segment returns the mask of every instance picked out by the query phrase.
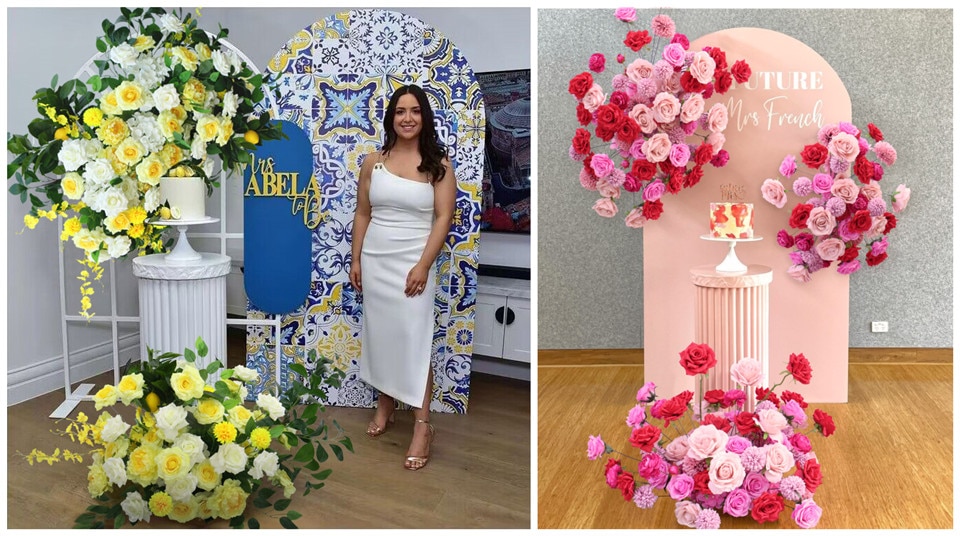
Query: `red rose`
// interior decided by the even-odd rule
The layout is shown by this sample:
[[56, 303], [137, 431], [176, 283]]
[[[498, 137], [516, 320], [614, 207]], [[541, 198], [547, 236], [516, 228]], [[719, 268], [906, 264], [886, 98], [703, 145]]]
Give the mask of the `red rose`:
[[678, 172], [672, 173], [667, 184], [667, 191], [672, 194], [677, 194], [682, 190], [685, 176], [681, 169], [676, 171]]
[[620, 108], [613, 104], [606, 104], [599, 107], [596, 112], [596, 119], [598, 127], [601, 127], [615, 131], [619, 129], [620, 126], [626, 117]]
[[643, 30], [641, 31], [631, 31], [627, 33], [624, 43], [635, 52], [641, 50], [643, 47], [652, 42], [652, 39], [649, 35], [648, 31]]
[[677, 168], [668, 159], [663, 161], [658, 164], [659, 169], [664, 173], [668, 175], [672, 174]]
[[672, 422], [677, 420], [684, 415], [687, 409], [687, 403], [681, 399], [676, 397], [667, 400], [659, 407], [660, 417], [664, 422], [665, 429]]
[[579, 127], [576, 131], [572, 141], [573, 150], [578, 154], [585, 155], [591, 151], [591, 134], [585, 129]]
[[752, 73], [750, 66], [743, 60], [737, 60], [731, 68], [731, 72], [736, 82], [742, 84], [748, 81]]
[[634, 193], [639, 192], [641, 188], [641, 180], [632, 174], [628, 173], [623, 184], [624, 190]]
[[770, 389], [762, 387], [756, 387], [755, 391], [757, 403], [758, 402], [765, 400], [772, 402], [775, 405], [779, 407], [780, 405], [780, 401], [775, 393]]
[[868, 123], [868, 127], [869, 135], [876, 141], [883, 141], [884, 137], [882, 131], [872, 123]]
[[588, 72], [582, 72], [571, 79], [568, 86], [568, 91], [579, 100], [583, 99], [586, 93], [592, 86], [594, 82], [592, 75]]
[[649, 220], [657, 220], [661, 215], [663, 211], [663, 206], [662, 201], [658, 200], [652, 201], [648, 201], [643, 204], [642, 214]]
[[784, 503], [783, 499], [779, 494], [771, 492], [765, 492], [755, 499], [754, 499], [751, 510], [751, 517], [759, 523], [770, 522], [776, 522], [784, 508]]
[[798, 250], [803, 251], [809, 251], [813, 246], [814, 238], [811, 233], [801, 232], [796, 236], [794, 240], [794, 244]]
[[660, 428], [647, 424], [641, 427], [633, 429], [629, 439], [630, 443], [635, 447], [645, 452], [651, 452], [653, 448], [656, 444], [660, 437], [661, 433]]
[[687, 375], [694, 376], [698, 374], [704, 374], [710, 369], [716, 365], [715, 352], [709, 345], [705, 344], [690, 343], [687, 348], [680, 353], [680, 363]]
[[872, 225], [872, 217], [868, 210], [857, 210], [849, 220], [848, 227], [852, 232], [862, 233], [871, 229]]
[[790, 226], [794, 228], [801, 229], [805, 228], [807, 220], [813, 207], [811, 204], [797, 204], [792, 211], [789, 221]]
[[883, 232], [883, 234], [886, 234], [896, 227], [897, 223], [897, 219], [896, 219], [895, 215], [889, 212], [885, 212], [883, 216], [887, 219], [887, 223]]
[[644, 181], [652, 179], [657, 170], [656, 164], [643, 159], [638, 159], [633, 162], [632, 169], [632, 173], [637, 176], [637, 178]]
[[706, 415], [701, 422], [702, 425], [712, 425], [716, 428], [725, 432], [729, 432], [731, 429], [731, 425], [728, 419], [722, 417], [711, 413]]
[[833, 420], [831, 416], [825, 412], [817, 408], [814, 413], [814, 420], [817, 429], [821, 430], [824, 437], [828, 437], [834, 433], [836, 428]]
[[695, 166], [687, 173], [685, 183], [685, 187], [689, 188], [694, 186], [699, 183], [703, 176], [703, 171], [700, 165]]
[[711, 144], [703, 143], [696, 148], [694, 155], [694, 160], [696, 165], [702, 166], [708, 163], [712, 159], [713, 155], [713, 148]]
[[794, 379], [802, 384], [809, 384], [812, 373], [812, 369], [809, 362], [802, 353], [800, 354], [791, 354], [789, 358], [789, 362], [787, 366], [787, 371], [791, 374]]
[[725, 392], [722, 389], [708, 390], [704, 395], [704, 399], [711, 404], [718, 404], [723, 401]]
[[726, 93], [732, 85], [733, 79], [729, 71], [724, 70], [722, 71], [716, 71], [714, 86], [717, 93], [722, 94]]
[[685, 406], [691, 402], [693, 398], [693, 391], [686, 390], [674, 396], [673, 398], [679, 401], [683, 405]]
[[708, 53], [711, 58], [715, 61], [716, 66], [716, 70], [723, 70], [727, 69], [728, 64], [727, 63], [725, 52], [721, 49], [717, 47], [711, 47]]
[[708, 485], [709, 483], [709, 474], [707, 470], [694, 474], [694, 490], [701, 493], [709, 495], [711, 492]]
[[580, 124], [585, 126], [590, 123], [593, 119], [593, 114], [584, 107], [582, 103], [578, 103], [577, 108], [576, 106], [577, 119]]
[[883, 262], [888, 256], [886, 252], [884, 252], [878, 255], [874, 255], [872, 251], [866, 255], [866, 261], [869, 266], [875, 266]]
[[859, 250], [858, 246], [854, 245], [849, 245], [846, 249], [844, 253], [838, 260], [840, 262], [848, 262], [852, 260], [857, 258], [859, 254]]
[[624, 472], [618, 475], [617, 479], [616, 486], [620, 490], [625, 501], [629, 501], [632, 500], [635, 490], [635, 483], [632, 474]]
[[596, 128], [596, 135], [601, 139], [608, 142], [613, 139], [616, 134], [616, 130], [598, 125]]
[[640, 133], [640, 128], [634, 119], [626, 116], [624, 120], [616, 134], [617, 139], [623, 143], [629, 145], [635, 140]]
[[786, 403], [792, 400], [796, 401], [800, 407], [806, 409], [808, 405], [801, 394], [785, 390], [780, 396], [783, 402]]
[[855, 161], [854, 166], [854, 172], [863, 184], [868, 184], [874, 179], [874, 165], [864, 156], [858, 156]]
[[703, 92], [706, 86], [697, 80], [688, 70], [682, 73], [680, 80], [681, 87], [685, 92], [692, 93], [698, 93]]
[[809, 493], [814, 493], [818, 487], [822, 484], [822, 476], [820, 464], [815, 459], [811, 459], [806, 461], [803, 468], [798, 468], [797, 473], [803, 480]]
[[824, 145], [818, 143], [805, 146], [801, 153], [801, 158], [805, 165], [811, 168], [816, 169], [827, 161], [828, 151]]
[[759, 432], [760, 428], [754, 420], [756, 414], [752, 412], [745, 412], [745, 411], [737, 414], [734, 420], [734, 424], [736, 427], [739, 434], [744, 436], [753, 433]]
[[629, 103], [630, 98], [625, 92], [617, 90], [612, 93], [609, 100], [611, 104], [615, 105], [622, 110], [626, 108]]

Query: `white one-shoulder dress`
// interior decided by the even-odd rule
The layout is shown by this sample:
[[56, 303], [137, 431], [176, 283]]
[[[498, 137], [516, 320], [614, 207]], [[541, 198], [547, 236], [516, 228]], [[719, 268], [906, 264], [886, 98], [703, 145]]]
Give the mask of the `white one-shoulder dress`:
[[373, 168], [369, 193], [371, 219], [363, 240], [361, 255], [362, 299], [363, 320], [361, 338], [360, 378], [381, 392], [414, 407], [422, 407], [431, 357], [434, 326], [435, 266], [431, 266], [423, 293], [408, 298], [404, 293], [408, 271], [420, 260], [432, 227], [434, 208], [434, 189], [431, 184], [404, 178], [390, 172], [383, 164], [378, 162]]

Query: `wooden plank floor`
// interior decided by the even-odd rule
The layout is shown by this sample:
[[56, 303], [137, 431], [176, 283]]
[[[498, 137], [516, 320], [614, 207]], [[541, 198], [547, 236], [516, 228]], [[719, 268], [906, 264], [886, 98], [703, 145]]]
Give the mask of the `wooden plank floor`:
[[[297, 523], [302, 528], [531, 528], [530, 383], [482, 374], [472, 375], [469, 411], [466, 415], [434, 414], [430, 417], [438, 430], [428, 467], [413, 473], [402, 466], [414, 422], [411, 412], [401, 413], [385, 435], [370, 440], [364, 433], [373, 410], [329, 407], [325, 418], [338, 420], [352, 439], [356, 454], [347, 453], [344, 462], [331, 461], [323, 466], [335, 469], [324, 488], [303, 498], [301, 479], [291, 507], [304, 515]], [[8, 408], [7, 501], [7, 528], [71, 528], [76, 517], [92, 502], [87, 492], [87, 465], [67, 464], [29, 467], [17, 451], [26, 453], [35, 447], [50, 452], [56, 446], [71, 448], [70, 440], [50, 434], [57, 422], [47, 417], [63, 400], [62, 390]], [[280, 528], [279, 520], [253, 508], [263, 528]], [[149, 527], [174, 528], [178, 524], [156, 517]], [[96, 416], [92, 402], [85, 402], [78, 408], [91, 416]], [[97, 377], [97, 386], [112, 380], [112, 372]], [[217, 521], [207, 526], [228, 529], [227, 521]], [[229, 364], [237, 364], [232, 350]]]
[[[838, 425], [838, 432], [829, 438], [813, 437], [814, 448], [823, 466], [824, 483], [815, 496], [824, 513], [818, 528], [928, 528], [947, 529], [953, 527], [953, 427], [952, 364], [851, 364], [849, 402], [845, 404], [810, 404], [831, 413]], [[631, 453], [625, 419], [643, 379], [642, 365], [605, 366], [540, 366], [538, 410], [538, 527], [556, 529], [611, 528], [682, 528], [675, 522], [672, 499], [660, 498], [652, 509], [642, 510], [622, 499], [618, 490], [608, 488], [602, 476], [604, 462], [586, 459], [587, 436], [598, 434], [621, 451]], [[753, 528], [759, 526], [751, 519], [722, 516], [722, 528]], [[796, 528], [787, 511], [778, 525], [764, 524], [767, 528]]]

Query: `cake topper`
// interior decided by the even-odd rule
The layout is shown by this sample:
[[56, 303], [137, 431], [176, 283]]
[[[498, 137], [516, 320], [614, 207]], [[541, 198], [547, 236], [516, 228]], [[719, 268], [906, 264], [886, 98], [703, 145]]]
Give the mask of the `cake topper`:
[[744, 185], [730, 183], [732, 184], [723, 184], [720, 186], [721, 196], [721, 200], [725, 202], [734, 201], [740, 202], [744, 200], [746, 189]]

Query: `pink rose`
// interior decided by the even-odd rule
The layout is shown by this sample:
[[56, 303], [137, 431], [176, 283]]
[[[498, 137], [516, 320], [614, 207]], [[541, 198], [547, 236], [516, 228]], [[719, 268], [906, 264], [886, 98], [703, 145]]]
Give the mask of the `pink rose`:
[[692, 492], [694, 488], [694, 482], [693, 478], [685, 474], [678, 474], [680, 475], [673, 476], [668, 483], [666, 488], [672, 499], [680, 501], [687, 498]]
[[763, 379], [763, 372], [761, 363], [757, 360], [751, 357], [744, 357], [732, 365], [730, 369], [731, 380], [735, 383], [751, 388], [759, 384]]
[[689, 161], [691, 155], [689, 146], [683, 143], [679, 143], [674, 145], [671, 149], [669, 158], [671, 162], [675, 167], [684, 168]]
[[751, 499], [755, 499], [761, 495], [769, 489], [770, 483], [764, 476], [759, 473], [751, 472], [745, 476], [742, 489], [749, 495]]
[[617, 205], [611, 199], [604, 197], [605, 198], [598, 199], [593, 206], [593, 208], [597, 213], [599, 215], [603, 217], [613, 217], [617, 212]]
[[717, 495], [728, 492], [740, 487], [744, 480], [745, 474], [739, 455], [727, 452], [723, 452], [713, 457], [710, 464], [708, 486], [712, 494]]
[[629, 64], [626, 68], [626, 76], [632, 81], [638, 84], [643, 80], [651, 77], [653, 73], [653, 64], [646, 60], [641, 58], [638, 58]]
[[872, 222], [873, 222], [871, 227], [868, 231], [864, 233], [864, 238], [872, 238], [876, 237], [881, 236], [886, 229], [887, 220], [883, 215], [872, 218]]
[[808, 270], [804, 265], [800, 264], [796, 264], [788, 268], [787, 273], [795, 280], [803, 283], [808, 282], [811, 280], [810, 274]]
[[836, 228], [836, 219], [830, 211], [824, 207], [820, 206], [812, 209], [807, 220], [807, 226], [814, 236], [823, 236], [828, 235]]
[[858, 155], [860, 149], [858, 140], [853, 136], [844, 132], [840, 132], [831, 139], [827, 147], [830, 153], [848, 162], [853, 162]]
[[607, 180], [600, 179], [597, 183], [597, 189], [600, 194], [605, 197], [615, 199], [619, 198], [620, 194], [620, 188]]
[[666, 459], [674, 463], [682, 461], [686, 456], [689, 449], [689, 444], [688, 437], [684, 435], [681, 435], [669, 443], [664, 449], [664, 455]]
[[[631, 118], [635, 120], [644, 134], [649, 134], [653, 132], [657, 129], [657, 124], [654, 118], [652, 110], [643, 104], [636, 104], [631, 110], [628, 115]], [[642, 141], [639, 137], [637, 141]]]
[[673, 94], [679, 94], [682, 90], [681, 80], [682, 74], [679, 72], [675, 72], [664, 81], [662, 89], [669, 92]]
[[689, 67], [690, 74], [702, 84], [707, 84], [711, 82], [715, 72], [716, 64], [712, 57], [705, 51], [701, 51], [693, 54]]
[[[775, 443], [768, 446], [766, 454], [766, 471], [765, 475], [768, 481], [772, 483], [778, 483], [782, 479], [782, 475], [790, 470], [794, 467], [794, 460], [793, 456], [787, 447], [780, 443]], [[775, 410], [765, 410], [768, 411], [777, 411]]]
[[726, 127], [728, 123], [728, 114], [726, 106], [719, 103], [717, 103], [712, 106], [707, 115], [707, 129], [713, 132], [722, 132]]
[[818, 523], [822, 515], [822, 509], [811, 499], [805, 499], [796, 505], [792, 514], [792, 518], [799, 527], [805, 529], [814, 528]]
[[627, 227], [634, 228], [641, 228], [646, 223], [647, 219], [642, 213], [642, 209], [638, 207], [630, 211], [625, 219], [625, 223]]
[[779, 168], [779, 171], [781, 175], [788, 178], [796, 172], [797, 168], [795, 158], [793, 155], [787, 155], [783, 159]]
[[637, 402], [650, 402], [654, 400], [655, 396], [655, 392], [656, 386], [654, 382], [647, 382], [637, 391]]
[[617, 8], [615, 12], [616, 18], [622, 21], [627, 22], [633, 22], [636, 18], [636, 10], [633, 8]]
[[749, 514], [752, 501], [750, 496], [744, 489], [735, 489], [726, 496], [723, 511], [733, 517], [744, 517]]
[[827, 238], [815, 246], [815, 250], [818, 256], [825, 261], [834, 261], [844, 254], [845, 250], [844, 242], [836, 238]]
[[794, 447], [798, 451], [802, 453], [809, 453], [812, 447], [808, 437], [801, 433], [796, 433], [790, 437], [790, 442]]
[[692, 93], [682, 105], [680, 117], [681, 122], [686, 123], [697, 121], [703, 113], [704, 107], [704, 99], [700, 93]]
[[786, 418], [778, 409], [763, 409], [758, 411], [755, 420], [760, 427], [762, 431], [769, 435], [774, 441], [778, 441], [782, 436], [782, 430], [788, 426]]
[[627, 425], [633, 428], [639, 428], [646, 420], [646, 415], [645, 406], [642, 404], [638, 404], [629, 411], [626, 421]]
[[876, 181], [872, 181], [866, 185], [860, 186], [859, 191], [869, 200], [882, 197], [882, 191], [879, 185]]
[[653, 181], [643, 190], [643, 197], [644, 201], [651, 202], [655, 201], [661, 198], [666, 188], [663, 182], [659, 181]]
[[893, 209], [895, 213], [899, 213], [905, 209], [910, 199], [911, 193], [911, 189], [902, 184], [899, 184], [896, 189], [893, 198]]
[[601, 86], [595, 82], [584, 96], [581, 102], [586, 110], [593, 113], [602, 105], [603, 105], [606, 97]]
[[598, 178], [605, 178], [616, 168], [615, 164], [609, 156], [601, 153], [602, 154], [594, 154], [590, 162], [591, 167]]
[[668, 123], [674, 120], [680, 114], [681, 106], [678, 98], [670, 93], [662, 92], [655, 97], [652, 109], [653, 116], [656, 121], [660, 123]]
[[768, 178], [762, 183], [761, 190], [763, 199], [773, 205], [778, 209], [783, 208], [787, 200], [783, 184], [777, 179]]
[[728, 437], [726, 433], [718, 429], [713, 425], [708, 424], [700, 426], [690, 433], [688, 438], [689, 446], [687, 457], [697, 460], [701, 460], [715, 456], [716, 454], [725, 450]]
[[588, 441], [588, 446], [587, 451], [588, 459], [592, 460], [596, 460], [605, 453], [606, 447], [600, 436], [594, 436], [590, 435]]
[[662, 54], [663, 59], [675, 67], [682, 67], [685, 59], [685, 51], [680, 43], [672, 43], [664, 47]]
[[813, 191], [819, 194], [830, 193], [834, 180], [829, 174], [819, 173], [814, 176], [812, 184]]
[[599, 73], [603, 71], [605, 67], [605, 56], [600, 53], [594, 53], [590, 58], [588, 64], [589, 70]]
[[835, 196], [843, 200], [847, 204], [853, 204], [856, 200], [860, 192], [860, 188], [856, 185], [852, 179], [844, 178], [834, 181], [829, 191]]
[[695, 528], [696, 527], [695, 523], [701, 511], [701, 507], [697, 504], [693, 502], [685, 500], [677, 502], [675, 506], [675, 516], [678, 524], [691, 528]]
[[712, 155], [716, 156], [721, 149], [722, 149], [726, 139], [722, 133], [718, 132], [712, 132], [706, 137], [705, 143], [710, 144], [712, 148]]
[[672, 145], [667, 134], [661, 133], [656, 133], [643, 144], [643, 152], [647, 161], [656, 163], [661, 162], [667, 159]]

